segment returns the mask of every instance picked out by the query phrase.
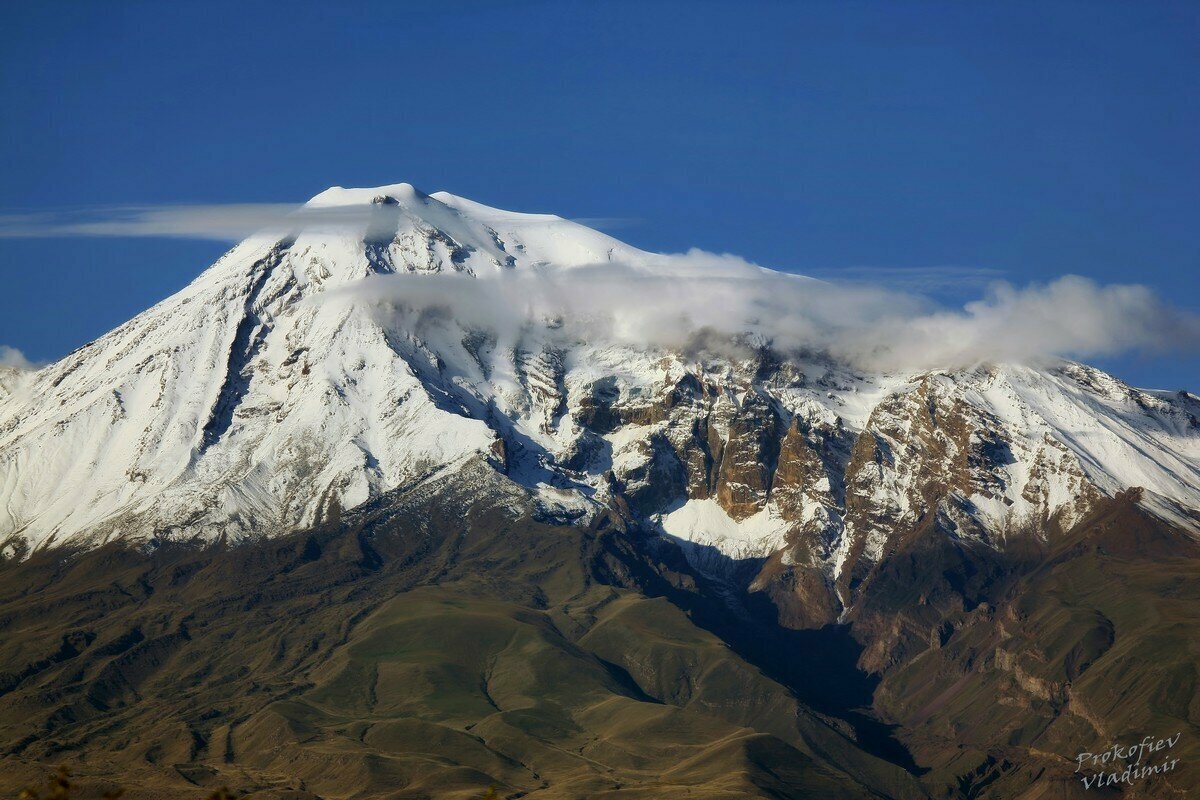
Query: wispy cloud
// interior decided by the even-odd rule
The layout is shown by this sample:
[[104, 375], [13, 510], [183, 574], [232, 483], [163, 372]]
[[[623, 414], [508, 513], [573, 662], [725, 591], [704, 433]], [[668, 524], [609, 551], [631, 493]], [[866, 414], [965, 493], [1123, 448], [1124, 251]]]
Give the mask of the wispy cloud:
[[942, 266], [902, 267], [860, 266], [836, 268], [820, 268], [806, 272], [812, 276], [835, 281], [872, 284], [919, 292], [938, 292], [947, 289], [961, 291], [978, 291], [994, 282], [1002, 280], [1007, 274], [1004, 270], [982, 267], [946, 265]]
[[638, 218], [628, 217], [580, 217], [569, 220], [578, 224], [598, 230], [607, 231], [632, 228], [641, 225], [644, 221]]
[[18, 349], [5, 345], [0, 345], [0, 367], [6, 367], [24, 370], [35, 369], [38, 365], [31, 361]]
[[334, 231], [370, 223], [373, 206], [304, 207], [291, 204], [219, 204], [210, 205], [126, 206], [0, 215], [0, 238], [111, 237], [149, 237], [205, 239], [236, 241], [263, 231], [322, 230]]
[[[781, 347], [823, 351], [873, 369], [954, 366], [986, 361], [1025, 361], [1054, 356], [1089, 358], [1140, 350], [1200, 352], [1200, 317], [1168, 305], [1142, 285], [1101, 285], [1082, 277], [1068, 276], [1043, 284], [1020, 287], [998, 280], [1004, 273], [988, 268], [949, 266], [914, 268], [859, 267], [816, 272], [820, 280], [770, 271], [737, 257], [694, 250], [678, 255], [646, 255], [633, 264], [612, 263], [532, 274], [506, 273], [503, 278], [476, 281], [449, 276], [398, 276], [373, 279], [340, 295], [375, 305], [384, 314], [401, 314], [413, 325], [427, 325], [448, 310], [453, 319], [515, 337], [529, 326], [560, 319], [555, 335], [687, 348], [752, 333]], [[286, 204], [148, 206], [0, 215], [0, 237], [111, 236], [177, 237], [238, 240], [259, 232], [369, 231], [378, 223], [394, 224], [395, 206], [298, 206]], [[33, 367], [17, 350], [0, 347], [0, 363]], [[952, 309], [930, 299], [954, 295], [978, 298]]]
[[[327, 206], [303, 206], [275, 203], [241, 203], [237, 204], [116, 206], [21, 213], [0, 214], [0, 238], [117, 237], [179, 238], [236, 241], [261, 232], [334, 232], [359, 230], [372, 223], [380, 213], [394, 213], [394, 206], [383, 208], [367, 204]], [[639, 225], [640, 219], [620, 217], [594, 217], [572, 220], [580, 224], [600, 230], [614, 230]]]

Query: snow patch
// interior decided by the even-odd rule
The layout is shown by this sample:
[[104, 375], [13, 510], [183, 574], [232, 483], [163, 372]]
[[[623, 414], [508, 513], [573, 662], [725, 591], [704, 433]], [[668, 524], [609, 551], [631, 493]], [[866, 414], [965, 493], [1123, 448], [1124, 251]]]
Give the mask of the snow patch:
[[785, 535], [793, 525], [780, 517], [775, 509], [770, 506], [740, 522], [731, 518], [714, 498], [688, 500], [678, 508], [658, 518], [658, 522], [665, 534], [699, 545], [712, 547], [732, 559], [766, 557], [785, 545]]

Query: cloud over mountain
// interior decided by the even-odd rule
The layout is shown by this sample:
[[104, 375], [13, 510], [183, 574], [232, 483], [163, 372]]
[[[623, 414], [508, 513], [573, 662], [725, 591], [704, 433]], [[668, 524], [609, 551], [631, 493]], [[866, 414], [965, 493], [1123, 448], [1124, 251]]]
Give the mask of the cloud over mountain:
[[[728, 345], [731, 339], [750, 333], [784, 349], [821, 351], [871, 370], [952, 367], [987, 361], [1025, 362], [1054, 357], [1093, 358], [1132, 352], [1200, 352], [1200, 316], [1172, 307], [1141, 285], [1102, 285], [1083, 277], [1067, 275], [1045, 284], [1017, 286], [998, 280], [1000, 271], [980, 267], [860, 268], [821, 272], [832, 279], [820, 280], [765, 269], [736, 256], [693, 249], [680, 255], [640, 254], [635, 264], [615, 261], [563, 270], [523, 272], [477, 282], [454, 274], [377, 276], [333, 294], [368, 302], [406, 317], [416, 314], [429, 326], [444, 312], [467, 326], [491, 330], [501, 339], [512, 339], [529, 324], [553, 319], [556, 336], [582, 338], [608, 337], [613, 341], [675, 348]], [[327, 204], [235, 204], [114, 207], [0, 216], [0, 238], [80, 236], [172, 237], [232, 240], [267, 231], [280, 235], [303, 233], [360, 234], [383, 221], [389, 229], [397, 208], [335, 200]], [[941, 307], [925, 294], [950, 283], [982, 296], [957, 308]], [[14, 351], [5, 358], [14, 363], [24, 358]]]
[[924, 295], [875, 283], [826, 281], [767, 270], [733, 256], [693, 250], [685, 254], [656, 256], [647, 264], [609, 263], [534, 274], [512, 274], [480, 281], [454, 274], [426, 275], [405, 274], [373, 277], [326, 297], [365, 302], [417, 330], [428, 330], [449, 320], [494, 333], [500, 341], [513, 341], [530, 325], [548, 323], [554, 337], [576, 340], [606, 339], [625, 344], [647, 344], [673, 349], [726, 346], [747, 334], [786, 350], [820, 351], [871, 370], [955, 367], [990, 361], [1027, 362], [1056, 357], [1088, 358], [1134, 351], [1200, 350], [1200, 318], [1165, 304], [1148, 288], [1136, 285], [1101, 285], [1080, 276], [1065, 276], [1051, 282], [1020, 287], [994, 281], [980, 298], [956, 309], [942, 308]]
[[24, 370], [32, 369], [37, 366], [32, 362], [18, 349], [5, 345], [0, 345], [0, 367], [6, 367]]

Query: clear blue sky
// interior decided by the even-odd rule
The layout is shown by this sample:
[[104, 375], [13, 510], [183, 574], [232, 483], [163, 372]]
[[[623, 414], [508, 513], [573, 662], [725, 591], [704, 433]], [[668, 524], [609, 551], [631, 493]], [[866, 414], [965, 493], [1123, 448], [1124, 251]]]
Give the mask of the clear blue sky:
[[[302, 201], [329, 185], [370, 185], [406, 181], [511, 209], [629, 220], [611, 233], [645, 249], [733, 251], [766, 266], [827, 276], [842, 268], [974, 267], [1001, 270], [1017, 284], [1076, 272], [1103, 282], [1146, 282], [1183, 307], [1200, 310], [1200, 5], [1194, 2], [854, 3], [524, 3], [5, 3], [0, 13], [0, 212], [116, 204]], [[220, 243], [150, 239], [0, 240], [0, 341], [40, 360], [57, 358], [180, 288], [225, 249]], [[1112, 359], [1100, 365], [1139, 385], [1200, 388], [1200, 358]], [[978, 289], [950, 286], [937, 293], [955, 303]]]

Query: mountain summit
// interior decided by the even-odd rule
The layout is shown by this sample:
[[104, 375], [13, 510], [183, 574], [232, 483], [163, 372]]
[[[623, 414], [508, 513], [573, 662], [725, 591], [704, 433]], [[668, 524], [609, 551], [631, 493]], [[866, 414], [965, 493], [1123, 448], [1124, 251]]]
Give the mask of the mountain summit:
[[366, 190], [329, 189], [298, 211], [298, 232], [265, 233], [239, 244], [182, 291], [40, 372], [0, 405], [0, 537], [8, 553], [68, 542], [99, 542], [118, 537], [169, 538], [180, 532], [209, 539], [309, 525], [336, 507], [353, 507], [389, 488], [491, 448], [496, 436], [483, 416], [456, 407], [455, 396], [427, 347], [383, 327], [359, 308], [315, 302], [322, 294], [373, 275], [401, 272], [487, 274], [551, 263], [565, 266], [604, 260], [620, 243], [557, 217], [503, 213], [446, 195], [426, 196], [405, 183]]

